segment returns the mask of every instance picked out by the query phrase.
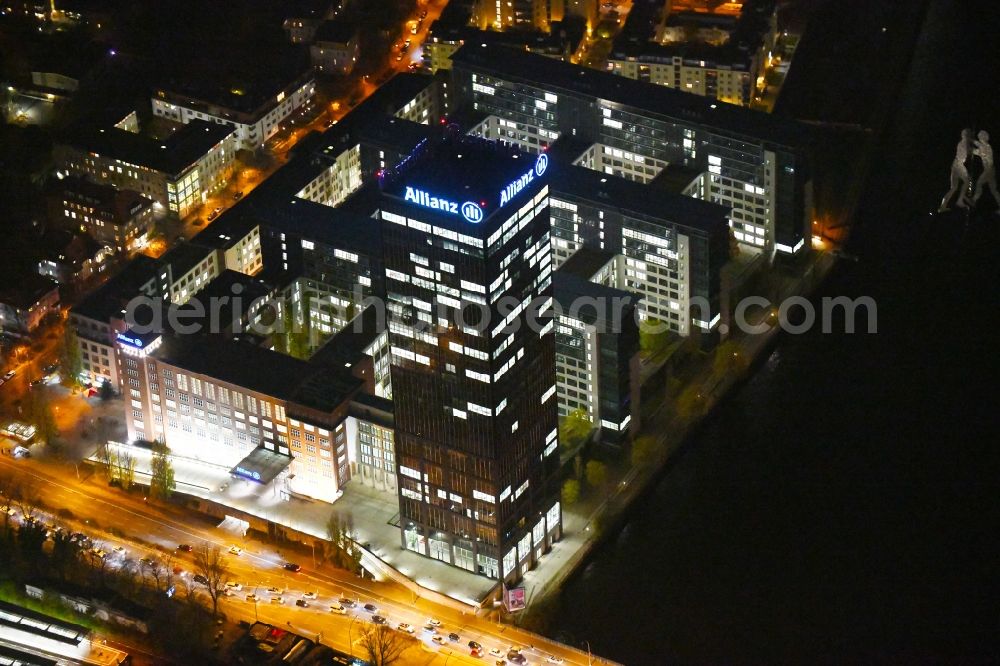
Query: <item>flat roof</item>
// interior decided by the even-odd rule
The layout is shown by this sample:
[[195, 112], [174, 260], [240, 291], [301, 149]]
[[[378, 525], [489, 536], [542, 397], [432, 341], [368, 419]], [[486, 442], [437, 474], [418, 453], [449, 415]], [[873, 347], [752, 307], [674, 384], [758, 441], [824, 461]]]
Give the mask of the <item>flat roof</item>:
[[265, 348], [216, 336], [182, 336], [164, 335], [163, 344], [152, 354], [167, 364], [282, 400], [288, 399], [302, 381], [316, 370], [309, 363]]
[[112, 317], [120, 317], [128, 301], [140, 294], [140, 287], [157, 276], [158, 266], [157, 260], [141, 254], [134, 257], [122, 271], [87, 296], [80, 302], [71, 308], [72, 313], [107, 323]]
[[728, 227], [729, 208], [721, 205], [658, 188], [610, 174], [606, 174], [581, 166], [561, 164], [553, 173], [550, 183], [550, 191], [553, 196], [561, 195], [578, 200], [588, 201], [604, 209], [641, 214], [652, 222], [661, 221], [709, 233], [717, 231], [719, 227]]
[[565, 271], [561, 268], [554, 272], [552, 281], [553, 297], [561, 312], [599, 328], [603, 332], [621, 332], [606, 329], [606, 324], [613, 324], [619, 310], [619, 304], [632, 308], [636, 307], [641, 299], [637, 294], [595, 283], [577, 275]]
[[160, 266], [169, 266], [175, 280], [184, 275], [213, 253], [213, 248], [193, 240], [178, 243], [174, 247], [159, 258]]
[[[512, 214], [524, 203], [517, 189], [508, 203], [505, 197], [511, 184], [517, 182], [523, 176], [530, 174], [531, 183], [538, 182], [535, 175], [548, 174], [547, 166], [549, 159], [546, 154], [536, 155], [496, 142], [459, 135], [449, 135], [438, 141], [425, 141], [398, 165], [386, 171], [381, 183], [383, 193], [440, 219], [455, 223], [466, 229], [482, 234], [486, 228], [484, 224], [470, 223], [457, 209], [446, 215], [430, 205], [430, 198], [444, 198], [455, 203], [459, 209], [467, 202], [471, 202], [480, 209], [482, 222], [502, 208]], [[425, 194], [419, 201], [405, 202], [406, 194], [414, 194], [417, 189]]]
[[649, 115], [672, 119], [688, 125], [699, 125], [792, 147], [802, 145], [807, 139], [807, 129], [797, 122], [717, 101], [713, 99], [588, 68], [521, 50], [490, 43], [474, 44], [467, 43], [450, 56], [454, 67], [499, 75], [504, 78], [558, 93], [567, 93], [587, 99], [602, 99], [631, 107]]
[[381, 260], [382, 251], [381, 236], [381, 229], [379, 220], [337, 207], [333, 207], [303, 199], [290, 197], [286, 206], [276, 206], [271, 212], [261, 216], [262, 222], [268, 227], [284, 233], [298, 235], [304, 238], [354, 252]]
[[292, 460], [291, 456], [275, 452], [261, 446], [252, 451], [229, 472], [236, 476], [266, 485], [272, 481], [291, 464]]
[[586, 280], [590, 280], [596, 273], [614, 259], [616, 255], [606, 251], [584, 246], [575, 251], [560, 267], [559, 271], [576, 275]]
[[316, 351], [310, 359], [311, 363], [328, 365], [332, 367], [343, 368], [348, 365], [353, 366], [359, 359], [365, 355], [365, 351], [386, 328], [385, 316], [379, 317], [380, 309], [373, 305], [369, 305], [328, 340]]
[[199, 120], [193, 120], [162, 141], [114, 127], [100, 128], [92, 127], [78, 128], [70, 133], [65, 143], [86, 151], [108, 156], [171, 175], [178, 175], [202, 157], [212, 148], [235, 131], [231, 126]]
[[15, 604], [0, 600], [0, 625], [6, 626], [70, 645], [78, 645], [90, 636], [91, 632], [87, 627], [65, 621], [49, 615]]

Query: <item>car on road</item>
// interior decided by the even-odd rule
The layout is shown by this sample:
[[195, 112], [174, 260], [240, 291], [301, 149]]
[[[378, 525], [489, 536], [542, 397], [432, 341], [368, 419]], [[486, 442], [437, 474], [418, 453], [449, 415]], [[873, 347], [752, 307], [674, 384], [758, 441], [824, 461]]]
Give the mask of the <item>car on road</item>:
[[504, 659], [500, 658], [502, 659], [498, 659], [494, 662], [496, 666], [506, 666], [506, 662]]
[[375, 605], [371, 603], [366, 603], [364, 606], [364, 610], [371, 613], [377, 613], [378, 609], [379, 608]]
[[448, 635], [449, 640], [456, 642], [460, 640], [460, 636], [456, 633], [453, 632]]
[[482, 649], [482, 645], [477, 642], [471, 639], [468, 643], [468, 647], [471, 649]]
[[15, 370], [11, 370], [4, 375], [3, 378], [6, 381], [10, 381], [17, 374]]
[[14, 516], [16, 513], [16, 509], [8, 505], [9, 506], [4, 506], [2, 509], [3, 512], [10, 516]]
[[233, 199], [237, 201], [243, 197], [244, 193], [243, 191], [239, 191], [233, 194]]
[[396, 56], [395, 60], [398, 62], [402, 60], [404, 55], [405, 54], [401, 53]]
[[288, 562], [283, 565], [283, 569], [293, 572], [298, 572], [302, 569], [300, 564]]
[[313, 592], [306, 592], [302, 594], [302, 598], [312, 600], [314, 600], [318, 597], [317, 592], [311, 591]]
[[195, 574], [192, 579], [197, 583], [199, 583], [204, 585], [208, 585], [208, 579], [204, 576], [200, 574]]
[[298, 607], [307, 608], [309, 607], [309, 602], [303, 599], [299, 599], [295, 601], [295, 605]]
[[433, 625], [429, 624], [425, 624], [424, 626], [424, 630], [433, 633], [437, 633], [437, 629], [438, 628]]
[[437, 627], [441, 627], [442, 625], [441, 621], [434, 618], [429, 618], [426, 623], [429, 626]]
[[525, 656], [521, 653], [519, 649], [515, 648], [511, 648], [508, 652], [506, 656], [507, 660], [514, 664], [526, 664], [527, 660]]
[[279, 595], [275, 595], [270, 597], [270, 602], [276, 604], [282, 604], [285, 602], [284, 601], [283, 597]]
[[338, 598], [339, 605], [340, 604], [347, 608], [353, 608], [357, 606], [355, 601], [345, 597]]
[[246, 600], [249, 602], [256, 602], [257, 598], [256, 594], [252, 593], [251, 593], [246, 596]]
[[59, 365], [57, 363], [53, 363], [48, 365], [43, 368], [43, 372], [48, 375], [54, 373], [59, 369]]
[[483, 656], [483, 652], [482, 648], [472, 648], [470, 651], [470, 656], [480, 658]]
[[96, 557], [100, 559], [104, 559], [107, 554], [105, 550], [95, 547], [89, 551]]
[[242, 590], [244, 586], [238, 582], [232, 581], [226, 582], [226, 588], [230, 590], [238, 592]]
[[494, 648], [489, 651], [489, 656], [499, 659], [504, 657], [504, 653], [498, 648]]
[[177, 550], [184, 552], [190, 552], [194, 549], [191, 545], [187, 544], [180, 544], [177, 546]]
[[334, 604], [330, 606], [330, 611], [337, 614], [346, 614], [346, 609], [343, 605], [339, 604]]
[[123, 554], [127, 551], [126, 550], [123, 546], [119, 545], [116, 545], [113, 549], [114, 552], [119, 554]]
[[387, 621], [385, 617], [378, 615], [373, 615], [372, 620], [373, 623], [378, 624], [385, 624], [386, 622]]
[[554, 655], [548, 655], [546, 659], [546, 663], [557, 664], [562, 664], [564, 660], [561, 658]]
[[413, 634], [415, 631], [414, 627], [411, 624], [403, 622], [398, 625], [397, 629], [406, 633]]
[[440, 635], [436, 634], [432, 637], [432, 641], [437, 644], [442, 645], [446, 643], [446, 639]]
[[243, 553], [242, 549], [237, 546], [233, 545], [229, 548], [228, 552], [233, 555], [238, 556], [239, 556]]
[[281, 588], [273, 586], [272, 586], [267, 589], [267, 593], [279, 595], [284, 593], [284, 590]]

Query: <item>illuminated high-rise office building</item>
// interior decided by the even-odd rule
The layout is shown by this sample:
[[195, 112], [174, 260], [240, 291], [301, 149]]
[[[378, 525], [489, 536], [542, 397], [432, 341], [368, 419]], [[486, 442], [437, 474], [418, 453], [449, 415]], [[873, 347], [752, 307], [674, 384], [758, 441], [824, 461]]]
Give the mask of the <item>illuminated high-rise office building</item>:
[[451, 137], [434, 143], [426, 142], [383, 179], [379, 216], [382, 221], [394, 399], [401, 539], [407, 549], [507, 583], [515, 582], [543, 556], [561, 535], [561, 509], [558, 500], [557, 404], [553, 329], [547, 155], [531, 155], [477, 139]]

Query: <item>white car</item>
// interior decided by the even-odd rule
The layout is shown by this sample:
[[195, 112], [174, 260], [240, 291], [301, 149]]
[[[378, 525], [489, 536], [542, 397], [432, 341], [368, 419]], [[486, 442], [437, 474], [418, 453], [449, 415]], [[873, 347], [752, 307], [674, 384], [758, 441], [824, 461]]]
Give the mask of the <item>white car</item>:
[[303, 599], [311, 600], [315, 600], [317, 597], [317, 593], [315, 592], [305, 592], [302, 596]]
[[233, 555], [238, 556], [240, 556], [242, 552], [242, 549], [237, 546], [233, 545], [229, 548], [228, 552]]
[[243, 590], [243, 585], [237, 582], [231, 581], [226, 583], [226, 587], [230, 590], [237, 592]]
[[331, 612], [338, 614], [346, 614], [346, 609], [341, 604], [335, 604], [330, 606]]
[[413, 626], [405, 622], [398, 625], [397, 629], [406, 633], [412, 634], [416, 631]]
[[284, 602], [283, 597], [281, 596], [275, 595], [277, 596], [271, 596], [270, 601], [272, 603], [279, 604], [283, 604]]
[[438, 620], [434, 618], [431, 618], [427, 620], [426, 624], [435, 627], [439, 627], [443, 624]]
[[272, 586], [267, 589], [267, 592], [274, 595], [280, 595], [284, 593], [284, 589]]
[[553, 655], [549, 655], [546, 659], [547, 663], [556, 664], [562, 664], [564, 660], [561, 658]]
[[490, 656], [495, 658], [500, 659], [504, 657], [504, 652], [497, 648], [494, 648], [489, 651]]
[[126, 550], [123, 546], [119, 545], [118, 545], [113, 548], [114, 553], [125, 554]]

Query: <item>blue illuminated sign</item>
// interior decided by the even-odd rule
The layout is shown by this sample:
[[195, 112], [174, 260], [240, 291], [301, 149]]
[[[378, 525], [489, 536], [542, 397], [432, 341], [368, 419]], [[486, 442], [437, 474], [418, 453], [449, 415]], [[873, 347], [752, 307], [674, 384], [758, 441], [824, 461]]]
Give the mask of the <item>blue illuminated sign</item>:
[[124, 343], [137, 348], [142, 349], [143, 345], [140, 339], [130, 337], [120, 333], [118, 333], [116, 337], [118, 342]]
[[461, 206], [461, 214], [466, 220], [472, 223], [478, 223], [482, 221], [484, 215], [480, 206], [474, 202], [468, 201]]
[[236, 473], [241, 476], [258, 481], [260, 480], [260, 473], [256, 471], [249, 470], [245, 468], [239, 466], [235, 468]]
[[460, 205], [456, 202], [445, 198], [432, 195], [425, 191], [409, 186], [405, 188], [404, 200], [428, 208], [434, 209], [444, 213], [461, 216], [470, 223], [478, 223], [482, 221], [484, 215], [480, 206], [476, 202], [468, 201]]
[[534, 181], [535, 177], [539, 177], [545, 173], [548, 163], [548, 154], [542, 153], [538, 158], [532, 168], [527, 171], [509, 184], [501, 191], [500, 204], [501, 207], [505, 205], [521, 192], [524, 188]]

